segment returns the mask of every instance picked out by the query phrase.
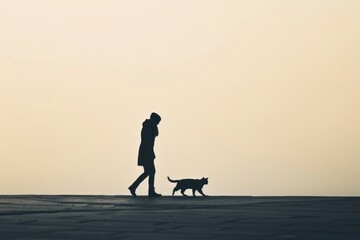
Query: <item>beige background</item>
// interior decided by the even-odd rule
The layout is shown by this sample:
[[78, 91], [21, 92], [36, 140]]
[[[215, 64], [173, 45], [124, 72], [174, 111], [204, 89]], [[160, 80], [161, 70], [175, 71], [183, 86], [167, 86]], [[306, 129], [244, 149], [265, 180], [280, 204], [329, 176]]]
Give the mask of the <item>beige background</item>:
[[[166, 1], [75, 1], [1, 0], [0, 8], [0, 194], [128, 194], [127, 188], [141, 171], [136, 162], [142, 121], [154, 110], [164, 118], [159, 127], [160, 135], [156, 141], [157, 167], [156, 183], [158, 192], [170, 195], [173, 185], [166, 180], [167, 175], [175, 179], [209, 177], [210, 184], [203, 190], [210, 195], [360, 195], [360, 9], [360, 0], [242, 1]], [[146, 193], [146, 183], [137, 191], [141, 194]]]

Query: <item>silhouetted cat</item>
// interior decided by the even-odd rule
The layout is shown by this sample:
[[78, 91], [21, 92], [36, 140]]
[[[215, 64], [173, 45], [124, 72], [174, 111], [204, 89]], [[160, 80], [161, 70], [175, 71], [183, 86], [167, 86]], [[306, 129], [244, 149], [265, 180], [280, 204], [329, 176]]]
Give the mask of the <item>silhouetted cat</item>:
[[188, 179], [176, 180], [172, 180], [168, 177], [167, 177], [170, 182], [177, 183], [177, 184], [173, 190], [172, 196], [175, 192], [181, 189], [181, 191], [182, 195], [187, 196], [185, 193], [185, 190], [188, 189], [192, 189], [194, 198], [195, 196], [195, 192], [197, 191], [204, 196], [206, 196], [202, 191], [203, 186], [206, 184], [208, 184], [208, 178], [196, 179]]

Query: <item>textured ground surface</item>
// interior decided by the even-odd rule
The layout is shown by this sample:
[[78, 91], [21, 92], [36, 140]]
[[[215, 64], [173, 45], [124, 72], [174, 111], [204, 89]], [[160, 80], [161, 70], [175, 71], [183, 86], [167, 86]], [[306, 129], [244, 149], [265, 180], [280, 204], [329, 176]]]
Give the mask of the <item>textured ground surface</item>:
[[360, 198], [278, 197], [186, 197], [164, 197], [156, 199], [149, 199], [145, 197], [134, 198], [126, 196], [0, 196], [0, 239], [129, 239], [328, 239], [360, 239]]

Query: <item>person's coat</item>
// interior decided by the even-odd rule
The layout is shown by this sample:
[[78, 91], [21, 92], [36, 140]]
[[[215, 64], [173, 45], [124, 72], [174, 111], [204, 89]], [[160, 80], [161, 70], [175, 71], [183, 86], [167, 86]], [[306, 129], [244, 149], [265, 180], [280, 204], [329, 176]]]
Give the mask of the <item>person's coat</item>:
[[142, 126], [143, 125], [141, 132], [141, 143], [139, 148], [138, 159], [138, 164], [139, 166], [143, 166], [150, 163], [154, 163], [153, 162], [155, 158], [154, 147], [155, 138], [158, 134], [158, 130], [157, 126], [154, 122], [149, 119], [147, 119], [143, 122]]

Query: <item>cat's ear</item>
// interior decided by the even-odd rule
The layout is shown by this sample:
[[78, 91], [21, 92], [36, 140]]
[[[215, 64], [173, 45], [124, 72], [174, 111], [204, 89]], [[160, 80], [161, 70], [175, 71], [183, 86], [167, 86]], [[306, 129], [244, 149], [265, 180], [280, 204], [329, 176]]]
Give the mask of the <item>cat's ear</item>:
[[208, 176], [207, 178], [204, 179], [208, 180]]

